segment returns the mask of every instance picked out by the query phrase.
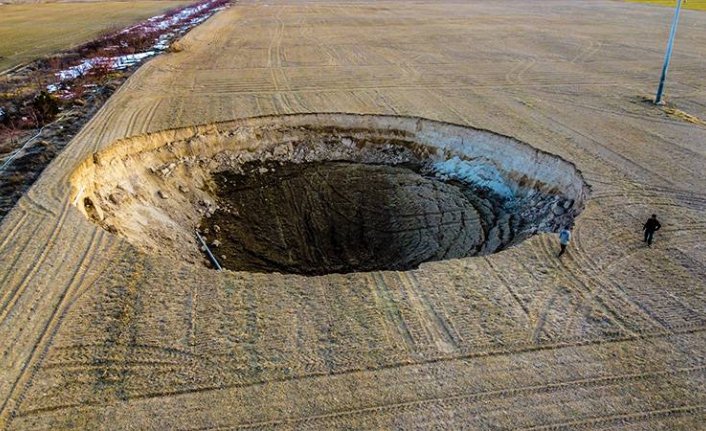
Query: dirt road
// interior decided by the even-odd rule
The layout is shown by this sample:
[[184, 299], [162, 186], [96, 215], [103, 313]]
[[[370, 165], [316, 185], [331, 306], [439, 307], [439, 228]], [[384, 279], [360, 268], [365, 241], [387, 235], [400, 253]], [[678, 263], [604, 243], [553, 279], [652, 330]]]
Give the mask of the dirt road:
[[[698, 429], [706, 419], [706, 179], [706, 128], [669, 115], [643, 100], [655, 90], [671, 15], [670, 9], [612, 1], [546, 1], [482, 2], [241, 2], [192, 31], [179, 45], [180, 51], [153, 59], [132, 76], [53, 163], [0, 226], [0, 429], [628, 429]], [[81, 163], [94, 163], [93, 153], [124, 137], [245, 117], [300, 112], [338, 112], [411, 115], [473, 126], [510, 136], [575, 163], [593, 189], [566, 256], [557, 260], [558, 238], [543, 233], [496, 255], [428, 263], [413, 271], [357, 273], [316, 277], [214, 271], [183, 261], [141, 253], [126, 241], [89, 221], [72, 200], [71, 177]], [[668, 84], [668, 99], [689, 114], [705, 118], [706, 13], [684, 10]], [[641, 242], [641, 224], [655, 211], [664, 225], [650, 250]], [[168, 130], [137, 141], [154, 148], [180, 138]]]

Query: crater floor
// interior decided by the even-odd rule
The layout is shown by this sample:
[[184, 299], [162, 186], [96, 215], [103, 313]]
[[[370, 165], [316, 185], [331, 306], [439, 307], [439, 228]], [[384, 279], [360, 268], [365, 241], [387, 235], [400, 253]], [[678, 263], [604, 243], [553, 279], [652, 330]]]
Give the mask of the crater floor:
[[209, 238], [213, 238], [224, 267], [245, 271], [317, 274], [380, 270], [403, 270], [416, 268], [422, 262], [469, 256], [480, 250], [485, 238], [483, 226], [493, 220], [481, 220], [481, 216], [461, 187], [423, 176], [408, 167], [325, 162], [324, 163], [247, 166], [243, 174], [221, 173], [216, 176], [219, 201], [218, 210], [205, 220]]

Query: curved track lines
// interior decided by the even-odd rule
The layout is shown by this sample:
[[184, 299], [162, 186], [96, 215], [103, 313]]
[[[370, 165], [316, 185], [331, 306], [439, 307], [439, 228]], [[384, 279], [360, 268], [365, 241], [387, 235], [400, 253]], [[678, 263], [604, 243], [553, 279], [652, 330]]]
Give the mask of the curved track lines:
[[641, 411], [633, 413], [618, 415], [614, 415], [598, 416], [583, 420], [577, 420], [525, 428], [520, 429], [527, 431], [554, 430], [573, 430], [594, 429], [598, 426], [609, 426], [614, 425], [622, 427], [629, 424], [638, 423], [659, 418], [672, 417], [682, 415], [703, 414], [706, 410], [706, 404], [700, 404], [696, 405], [685, 405], [664, 409]]
[[[575, 252], [572, 256], [574, 260], [565, 262], [566, 263], [577, 264], [576, 271], [579, 268], [585, 268], [592, 279], [605, 290], [604, 295], [609, 296], [617, 302], [616, 307], [624, 313], [628, 311], [621, 305], [628, 304], [632, 305], [633, 313], [627, 313], [632, 315], [636, 314], [640, 314], [645, 318], [653, 322], [653, 324], [661, 326], [665, 328], [669, 328], [668, 324], [648, 310], [633, 297], [627, 294], [615, 280], [604, 276], [604, 271], [591, 256], [582, 245], [582, 227], [580, 224], [575, 231]], [[633, 249], [634, 253], [638, 249]]]
[[[642, 173], [646, 178], [655, 177], [659, 179], [661, 183], [675, 185], [672, 179], [652, 170], [645, 166], [635, 159], [629, 157], [610, 147], [609, 145], [594, 138], [588, 134], [578, 130], [576, 127], [569, 126], [568, 122], [558, 120], [556, 116], [551, 116], [542, 112], [537, 109], [537, 114], [549, 122], [555, 124], [558, 128], [567, 130], [570, 134], [581, 138], [589, 142], [599, 150], [597, 154], [584, 146], [580, 146], [583, 151], [600, 158], [605, 162], [613, 166], [615, 172], [624, 172], [628, 166], [633, 167], [636, 171]], [[617, 160], [610, 160], [609, 157]]]
[[423, 290], [419, 288], [419, 283], [416, 277], [412, 273], [404, 272], [396, 272], [397, 277], [404, 292], [404, 296], [417, 311], [417, 315], [424, 332], [429, 337], [426, 341], [427, 345], [431, 347], [436, 347], [445, 352], [451, 352], [458, 349], [458, 337], [453, 334], [447, 322], [430, 302]]
[[[567, 272], [557, 257], [558, 249], [558, 242], [552, 234], [537, 242], [538, 247], [531, 247], [535, 261], [543, 262], [550, 270], [543, 271], [552, 277], [552, 287], [546, 289], [546, 293], [533, 301], [533, 315], [537, 316], [532, 338], [534, 342], [542, 341], [542, 337], [557, 338], [557, 336], [545, 331], [548, 316], [552, 315], [553, 320], [558, 315], [562, 316], [563, 322], [554, 322], [554, 332], [558, 330], [558, 340], [566, 337], [593, 338], [596, 334], [575, 333], [572, 327], [578, 319], [588, 320], [587, 313], [592, 313], [594, 308], [600, 309], [608, 315], [612, 315], [611, 325], [616, 325], [624, 330], [624, 326], [615, 318], [616, 314], [608, 308], [601, 299], [597, 299], [592, 291], [586, 289], [586, 285], [571, 270]], [[561, 307], [555, 309], [557, 302]], [[568, 254], [561, 259], [569, 258]], [[570, 248], [567, 253], [572, 253]]]
[[13, 289], [8, 287], [13, 284], [14, 277], [9, 280], [5, 280], [3, 284], [9, 291], [9, 297], [5, 299], [0, 309], [0, 325], [5, 320], [18, 300], [23, 294], [25, 290], [30, 284], [33, 277], [43, 265], [53, 246], [56, 246], [56, 239], [63, 224], [67, 213], [69, 209], [69, 202], [67, 201], [61, 211], [61, 216], [57, 218], [55, 223], [51, 230], [45, 247], [40, 248], [38, 255], [31, 259], [32, 264], [27, 273], [23, 274]]
[[582, 49], [569, 63], [575, 64], [580, 63], [585, 63], [597, 54], [601, 50], [603, 46], [602, 42], [590, 39], [587, 46]]
[[281, 16], [285, 9], [284, 7], [279, 7], [278, 11], [275, 13], [274, 18], [276, 22], [276, 26], [267, 51], [267, 66], [270, 70], [272, 81], [275, 91], [279, 91], [281, 89], [286, 90], [290, 89], [286, 74], [283, 68], [282, 60], [284, 56], [282, 50], [282, 43], [285, 25], [281, 17]]
[[562, 272], [566, 276], [572, 287], [572, 291], [579, 295], [580, 298], [598, 308], [611, 318], [612, 321], [620, 327], [621, 331], [628, 334], [635, 335], [636, 328], [630, 327], [629, 323], [625, 321], [625, 317], [619, 312], [620, 308], [602, 295], [603, 289], [598, 290], [587, 281], [592, 278], [583, 272], [578, 264], [574, 262], [569, 263], [572, 257], [570, 252], [564, 256], [560, 262], [556, 258], [556, 243], [546, 237], [541, 243], [547, 256], [554, 259], [554, 268]]
[[[284, 418], [276, 420], [235, 425], [203, 428], [187, 428], [192, 431], [216, 431], [267, 428], [283, 426], [289, 427], [294, 426], [298, 428], [317, 424], [317, 429], [322, 427], [327, 428], [348, 417], [372, 414], [378, 415], [382, 412], [397, 415], [407, 412], [418, 411], [420, 407], [429, 407], [434, 406], [438, 409], [444, 409], [452, 406], [458, 408], [473, 402], [491, 402], [495, 399], [514, 397], [530, 397], [537, 394], [558, 392], [572, 388], [581, 388], [586, 389], [597, 388], [630, 382], [648, 381], [657, 377], [685, 375], [702, 373], [706, 367], [701, 366], [672, 371], [647, 371], [642, 373], [611, 376], [599, 376], [583, 379], [548, 383], [541, 385], [517, 387], [484, 392], [454, 395], [445, 397], [431, 398], [406, 402], [394, 403], [310, 416]], [[585, 424], [602, 422], [622, 418], [638, 417], [651, 412], [637, 412], [624, 415], [614, 415], [575, 421], [570, 424]], [[551, 424], [521, 429], [552, 429], [560, 424]], [[684, 410], [683, 406], [667, 410]], [[693, 407], [685, 410], [694, 411]]]
[[5, 230], [9, 229], [0, 240], [0, 252], [7, 253], [5, 249], [8, 243], [13, 242], [15, 238], [16, 233], [24, 226], [27, 221], [29, 213], [26, 209], [20, 207], [20, 210], [14, 210], [17, 215], [21, 210], [21, 215], [19, 216], [19, 220], [13, 220], [14, 225], [10, 225], [11, 221], [6, 221], [4, 225]]
[[[145, 387], [145, 392], [138, 394], [125, 395], [123, 400], [137, 400], [153, 398], [166, 398], [179, 395], [189, 395], [222, 390], [230, 388], [247, 388], [275, 383], [300, 382], [334, 376], [343, 376], [385, 370], [391, 370], [443, 362], [463, 361], [475, 358], [484, 358], [496, 356], [505, 356], [511, 353], [527, 353], [594, 345], [603, 345], [641, 339], [643, 340], [658, 339], [679, 334], [692, 334], [706, 331], [706, 327], [699, 328], [687, 328], [670, 332], [660, 332], [644, 333], [634, 337], [630, 336], [607, 337], [602, 339], [588, 340], [584, 337], [577, 337], [557, 343], [546, 343], [539, 345], [532, 343], [520, 343], [500, 349], [495, 345], [489, 345], [487, 350], [476, 348], [450, 356], [440, 356], [423, 360], [412, 361], [408, 359], [402, 363], [395, 363], [370, 369], [360, 367], [334, 372], [306, 372], [301, 375], [267, 379], [249, 379], [236, 377], [235, 381], [216, 385], [194, 385], [185, 389], [176, 387], [165, 391], [156, 391], [154, 386]], [[36, 407], [13, 414], [13, 418], [18, 417], [32, 416], [46, 412], [54, 412], [68, 409], [79, 406], [75, 404], [63, 404], [44, 407]], [[639, 379], [645, 374], [659, 376], [671, 374], [675, 371], [660, 371], [653, 373], [641, 373], [634, 376]], [[79, 405], [83, 407], [100, 406], [104, 403], [100, 401], [84, 401]], [[124, 364], [116, 364], [116, 368], [125, 372], [128, 368]], [[166, 364], [162, 372], [167, 373], [171, 366]], [[692, 370], [703, 370], [704, 366], [696, 366]], [[129, 346], [131, 351], [141, 346]], [[559, 386], [565, 386], [564, 383], [558, 383]], [[568, 383], [569, 388], [575, 383]], [[691, 372], [690, 368], [683, 371]]]
[[17, 204], [16, 206], [21, 208], [28, 212], [33, 213], [37, 215], [51, 217], [55, 218], [58, 214], [56, 211], [51, 209], [47, 206], [41, 203], [39, 198], [33, 197], [34, 193], [28, 192], [23, 197]]
[[508, 279], [494, 266], [492, 262], [492, 258], [485, 257], [483, 258], [489, 267], [493, 270], [492, 273], [504, 288], [510, 295], [523, 312], [529, 321], [530, 315], [529, 311], [527, 307], [524, 303], [517, 295]]
[[[0, 417], [5, 423], [4, 429], [8, 428], [12, 420], [17, 415], [17, 410], [21, 405], [26, 395], [27, 390], [31, 387], [34, 376], [39, 371], [43, 361], [51, 347], [51, 343], [59, 329], [62, 321], [68, 313], [70, 306], [73, 302], [75, 292], [84, 282], [90, 284], [98, 278], [100, 271], [95, 272], [88, 281], [87, 277], [88, 271], [99, 254], [96, 249], [102, 238], [108, 234], [96, 228], [82, 255], [80, 263], [76, 265], [74, 275], [68, 278], [69, 283], [61, 293], [49, 319], [44, 326], [36, 344], [32, 347], [29, 357], [25, 362], [11, 388], [11, 392], [0, 408]], [[108, 262], [104, 261], [101, 266], [106, 267]]]
[[536, 58], [531, 57], [526, 59], [520, 60], [518, 64], [513, 67], [505, 76], [505, 80], [506, 80], [508, 84], [517, 85], [521, 85], [527, 82], [523, 79], [523, 75], [535, 66], [536, 62]]
[[[0, 364], [2, 395], [12, 383], [12, 395], [1, 399], [0, 430], [66, 425], [76, 413], [91, 420], [109, 411], [114, 428], [148, 428], [153, 413], [182, 413], [184, 429], [210, 425], [179, 410], [187, 406], [211, 419], [213, 406], [236, 406], [223, 428], [292, 428], [315, 429], [376, 424], [412, 428], [421, 424], [450, 429], [474, 424], [466, 414], [506, 420], [498, 428], [575, 429], [632, 427], [651, 429], [705, 413], [697, 386], [705, 379], [702, 364], [704, 322], [700, 286], [689, 286], [703, 271], [706, 196], [695, 169], [698, 151], [664, 154], [670, 166], [655, 158], [671, 147], [669, 129], [694, 149], [703, 129], [641, 113], [633, 99], [643, 88], [647, 60], [620, 58], [649, 51], [656, 39], [642, 30], [656, 19], [607, 1], [600, 5], [616, 15], [566, 1], [558, 8], [546, 1], [522, 16], [523, 26], [507, 26], [507, 10], [489, 2], [370, 4], [363, 3], [256, 6], [238, 4], [187, 36], [185, 52], [156, 57], [131, 77], [48, 169], [2, 227], [0, 273], [0, 328], [17, 351]], [[496, 127], [572, 159], [596, 187], [566, 255], [558, 262], [556, 238], [541, 236], [489, 259], [430, 265], [408, 273], [373, 273], [310, 279], [292, 277], [162, 270], [145, 264], [144, 274], [127, 277], [131, 260], [149, 259], [109, 234], [99, 234], [68, 205], [67, 179], [77, 162], [126, 134], [214, 121], [230, 115], [315, 111], [410, 112], [445, 120]], [[639, 227], [654, 206], [666, 224], [649, 255], [642, 256]], [[702, 107], [697, 62], [691, 61], [678, 77], [680, 91], [697, 89], [688, 96], [677, 92], [674, 100]], [[343, 381], [343, 394], [368, 387], [353, 403], [312, 407], [319, 398], [337, 399], [335, 385]], [[109, 325], [119, 343], [105, 343], [103, 329], [80, 330], [79, 312]], [[112, 281], [132, 283], [133, 295], [102, 297]], [[561, 45], [545, 42], [558, 33], [547, 29], [563, 20], [573, 25]], [[434, 364], [454, 373], [466, 365], [476, 385], [461, 386], [459, 375], [441, 376]], [[258, 418], [236, 408], [251, 394], [256, 394]], [[387, 385], [411, 388], [400, 397], [386, 396]], [[125, 322], [105, 322], [107, 302]], [[1, 326], [33, 317], [20, 333]], [[490, 358], [503, 377], [484, 372]], [[647, 120], [658, 133], [637, 134]], [[627, 15], [636, 25], [613, 30]], [[315, 394], [300, 404], [289, 393]], [[127, 406], [131, 409], [120, 418], [111, 414]], [[296, 390], [262, 394], [279, 386]], [[516, 31], [518, 40], [496, 36]], [[522, 405], [533, 408], [533, 415], [522, 414]], [[624, 354], [636, 362], [626, 369]], [[643, 138], [645, 151], [633, 148]], [[673, 273], [675, 287], [664, 282]], [[668, 276], [653, 280], [659, 270]]]
[[32, 235], [23, 241], [16, 238], [7, 238], [14, 240], [11, 246], [7, 247], [3, 252], [10, 256], [14, 253], [14, 257], [7, 267], [12, 269], [7, 271], [6, 270], [0, 281], [0, 285], [8, 292], [3, 292], [0, 296], [0, 316], [9, 302], [9, 300], [19, 288], [19, 284], [14, 281], [16, 276], [19, 276], [23, 267], [27, 267], [27, 271], [35, 262], [24, 254], [30, 254], [32, 251], [24, 252], [32, 249], [28, 246], [32, 243], [32, 238], [40, 232], [43, 226], [44, 219], [40, 219], [40, 221], [26, 231]]

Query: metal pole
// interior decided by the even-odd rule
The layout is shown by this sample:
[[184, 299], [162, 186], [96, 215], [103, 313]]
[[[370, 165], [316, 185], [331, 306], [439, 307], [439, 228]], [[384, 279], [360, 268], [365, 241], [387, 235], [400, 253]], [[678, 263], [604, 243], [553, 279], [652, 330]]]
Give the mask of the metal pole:
[[199, 240], [203, 246], [209, 258], [218, 271], [222, 271], [222, 268], [212, 253], [204, 240], [197, 230], [196, 235]]
[[663, 104], [662, 98], [666, 76], [670, 61], [679, 18], [682, 0], [677, 0], [677, 2], [673, 19], [663, 66], [659, 84], [655, 100], [655, 104]]

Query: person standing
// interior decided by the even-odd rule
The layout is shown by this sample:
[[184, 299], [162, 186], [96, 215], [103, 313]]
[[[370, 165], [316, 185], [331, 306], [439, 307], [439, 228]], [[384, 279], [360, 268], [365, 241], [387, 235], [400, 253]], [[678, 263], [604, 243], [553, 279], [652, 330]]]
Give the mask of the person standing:
[[651, 246], [653, 239], [654, 233], [660, 229], [661, 225], [657, 218], [656, 214], [652, 214], [652, 217], [645, 222], [643, 226], [644, 238], [643, 242], [647, 243], [648, 247], [652, 247]]
[[569, 227], [565, 227], [565, 228], [561, 230], [559, 234], [560, 248], [561, 248], [559, 253], [556, 257], [561, 257], [565, 252], [568, 245], [571, 239], [571, 232]]

